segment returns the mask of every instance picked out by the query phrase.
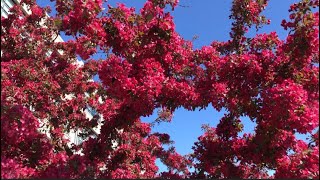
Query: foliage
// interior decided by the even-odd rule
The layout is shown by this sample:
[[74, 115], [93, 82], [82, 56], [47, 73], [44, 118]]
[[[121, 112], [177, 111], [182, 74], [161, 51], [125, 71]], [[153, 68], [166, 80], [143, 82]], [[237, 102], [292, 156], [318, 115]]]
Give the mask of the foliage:
[[[20, 2], [32, 10], [30, 15], [23, 14], [21, 6], [14, 6], [8, 18], [1, 18], [1, 170], [1, 178], [187, 178], [319, 178], [319, 131], [314, 133], [319, 126], [319, 66], [314, 64], [319, 64], [319, 13], [311, 9], [319, 6], [319, 0], [304, 0], [291, 6], [289, 20], [283, 20], [281, 25], [290, 32], [285, 40], [279, 39], [276, 32], [258, 34], [253, 38], [246, 38], [246, 32], [253, 26], [259, 27], [270, 22], [260, 14], [267, 5], [267, 0], [233, 0], [230, 17], [233, 21], [229, 42], [214, 42], [195, 51], [192, 47], [192, 42], [184, 40], [175, 30], [173, 19], [169, 11], [164, 11], [169, 5], [173, 11], [179, 0], [148, 0], [139, 12], [122, 4], [103, 10], [103, 0], [55, 0], [57, 15], [53, 17], [46, 16], [50, 8], [41, 8], [32, 0], [24, 0]], [[172, 142], [168, 134], [151, 133], [152, 124], [140, 122], [140, 117], [151, 115], [155, 108], [161, 109], [157, 123], [170, 122], [175, 109], [182, 107], [192, 111], [198, 108], [205, 108], [211, 104], [217, 110], [225, 108], [228, 112], [220, 121], [217, 127], [205, 127], [205, 132], [193, 146], [194, 153], [187, 157], [179, 155], [173, 147], [169, 148], [163, 146]], [[258, 124], [253, 133], [240, 136], [243, 127], [240, 117], [245, 115]], [[68, 138], [63, 135], [73, 130], [81, 130], [84, 141], [78, 145], [68, 143]], [[295, 139], [295, 133], [312, 134], [313, 139], [308, 142]], [[158, 169], [155, 162], [158, 157], [168, 168], [167, 172], [157, 173]], [[62, 32], [74, 38], [65, 42], [59, 42], [54, 39]], [[92, 129], [98, 126], [98, 118], [103, 118], [100, 134], [92, 134]], [[101, 52], [108, 55], [105, 59], [93, 60], [92, 56]], [[84, 112], [89, 108], [94, 109], [97, 113], [90, 119]], [[91, 81], [94, 75], [99, 75], [100, 82]], [[83, 65], [77, 63], [76, 57], [82, 57]], [[267, 170], [276, 170], [273, 176], [268, 175]], [[189, 168], [195, 169], [189, 173]]]

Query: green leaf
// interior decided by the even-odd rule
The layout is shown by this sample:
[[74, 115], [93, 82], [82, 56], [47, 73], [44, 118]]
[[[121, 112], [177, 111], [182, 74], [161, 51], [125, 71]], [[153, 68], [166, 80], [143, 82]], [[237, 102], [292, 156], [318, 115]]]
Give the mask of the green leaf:
[[62, 20], [60, 19], [56, 19], [55, 18], [54, 23], [56, 27], [61, 27], [62, 23]]
[[153, 19], [153, 15], [150, 13], [148, 13], [145, 18], [147, 22], [151, 21]]

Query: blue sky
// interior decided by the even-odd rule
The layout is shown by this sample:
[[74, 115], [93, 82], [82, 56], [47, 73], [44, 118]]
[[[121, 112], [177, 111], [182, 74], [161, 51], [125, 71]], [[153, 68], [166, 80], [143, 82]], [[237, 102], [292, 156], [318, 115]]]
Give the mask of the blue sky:
[[[186, 39], [191, 40], [196, 34], [199, 38], [194, 41], [194, 48], [200, 48], [201, 46], [208, 45], [214, 40], [225, 41], [229, 39], [229, 31], [231, 26], [231, 22], [228, 18], [230, 14], [231, 0], [180, 0], [179, 5], [172, 14], [176, 25], [176, 29], [179, 34]], [[224, 115], [225, 111], [216, 112], [211, 105], [205, 110], [191, 112], [180, 108], [175, 111], [173, 119], [171, 123], [163, 123], [153, 128], [153, 131], [163, 132], [168, 133], [175, 142], [176, 150], [183, 155], [185, 155], [192, 152], [191, 148], [199, 136], [203, 133], [201, 129], [201, 124], [209, 124], [212, 126], [216, 126], [222, 116]], [[270, 0], [268, 5], [263, 14], [267, 16], [271, 21], [271, 24], [263, 27], [258, 33], [276, 31], [282, 40], [286, 37], [288, 32], [283, 30], [283, 29], [280, 25], [283, 18], [288, 19], [288, 10], [290, 5], [295, 2], [299, 2], [296, 0]], [[138, 10], [142, 7], [145, 1], [143, 0], [110, 0], [107, 2], [114, 6], [119, 2], [126, 4], [127, 6], [134, 7]], [[251, 122], [248, 118], [244, 117], [242, 118], [244, 125], [244, 132], [253, 132], [255, 124]], [[151, 122], [157, 118], [157, 110], [155, 110], [153, 115], [149, 117], [142, 117], [142, 120], [146, 122]], [[50, 5], [51, 7], [52, 3], [48, 0], [38, 0], [41, 6]], [[248, 33], [249, 36], [254, 36], [257, 32], [253, 30]], [[158, 162], [161, 171], [165, 170], [165, 167]], [[306, 138], [305, 134], [297, 136], [302, 139]], [[65, 40], [71, 38], [69, 37], [62, 36]]]

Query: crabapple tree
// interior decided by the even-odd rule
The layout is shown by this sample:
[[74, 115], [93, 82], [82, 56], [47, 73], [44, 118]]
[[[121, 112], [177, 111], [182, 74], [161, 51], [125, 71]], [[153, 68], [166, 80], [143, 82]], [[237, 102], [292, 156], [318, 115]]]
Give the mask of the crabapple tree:
[[[21, 4], [31, 12], [23, 13], [22, 6], [15, 4], [7, 18], [1, 17], [1, 178], [319, 178], [319, 55], [319, 0], [304, 0], [289, 7], [289, 17], [284, 19], [280, 25], [289, 33], [285, 39], [280, 39], [276, 32], [257, 34], [252, 38], [246, 37], [246, 32], [253, 27], [259, 28], [271, 22], [261, 14], [268, 4], [268, 0], [233, 0], [231, 10], [232, 27], [230, 31], [230, 40], [224, 42], [216, 41], [199, 49], [194, 49], [191, 41], [184, 40], [176, 31], [171, 13], [178, 4], [178, 0], [147, 0], [139, 11], [119, 3], [115, 8], [100, 0], [54, 0], [56, 14], [50, 18], [47, 14], [51, 11], [49, 7], [43, 8], [37, 5], [35, 0], [21, 0]], [[192, 111], [198, 108], [207, 108], [210, 104], [219, 112], [223, 107], [227, 112], [216, 127], [204, 126], [204, 133], [193, 146], [193, 153], [188, 156], [182, 156], [176, 151], [168, 134], [150, 132], [154, 124], [141, 122], [140, 117], [151, 115], [155, 109], [160, 109], [155, 123], [170, 122], [174, 111], [180, 107]], [[247, 116], [257, 125], [253, 133], [238, 135], [244, 129], [240, 116]], [[83, 142], [79, 144], [70, 143], [65, 134], [78, 129]], [[295, 133], [312, 135], [310, 141], [296, 140]], [[164, 172], [158, 173], [157, 158], [169, 168]], [[55, 41], [61, 32], [72, 39], [64, 42]], [[93, 117], [88, 117], [85, 112], [88, 108], [94, 110]], [[92, 57], [101, 52], [106, 57], [97, 60]], [[92, 129], [101, 126], [97, 135]], [[269, 169], [276, 172], [272, 175], [268, 174]], [[91, 80], [98, 75], [99, 81]]]

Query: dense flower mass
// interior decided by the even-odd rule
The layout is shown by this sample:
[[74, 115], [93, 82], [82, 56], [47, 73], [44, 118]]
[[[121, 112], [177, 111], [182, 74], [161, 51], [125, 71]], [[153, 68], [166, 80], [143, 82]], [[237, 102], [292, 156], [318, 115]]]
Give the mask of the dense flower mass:
[[[261, 14], [268, 4], [268, 0], [234, 0], [231, 9], [232, 25], [229, 42], [213, 41], [210, 45], [194, 50], [190, 41], [185, 40], [177, 33], [171, 12], [178, 4], [179, 0], [148, 0], [139, 11], [120, 3], [115, 8], [100, 0], [55, 0], [56, 16], [48, 17], [49, 8], [41, 8], [32, 0], [22, 0], [23, 7], [28, 8], [30, 13], [23, 13], [22, 6], [14, 6], [7, 18], [1, 17], [1, 178], [214, 178], [319, 178], [319, 13], [312, 8], [319, 8], [319, 0], [303, 0], [290, 6], [288, 20], [283, 20], [281, 26], [290, 32], [285, 40], [280, 39], [276, 32], [258, 34], [252, 38], [246, 37], [246, 33], [253, 25], [258, 28], [271, 22]], [[205, 108], [211, 105], [219, 111], [224, 107], [227, 111], [216, 127], [204, 127], [205, 131], [194, 145], [192, 154], [183, 156], [176, 152], [169, 135], [150, 131], [155, 123], [170, 122], [175, 110], [180, 107], [190, 110]], [[256, 125], [253, 133], [240, 135], [244, 127], [241, 116], [248, 116]], [[65, 134], [79, 130], [82, 142], [78, 144], [71, 143]], [[158, 108], [158, 118], [153, 123], [142, 123], [139, 117], [151, 115]], [[55, 40], [61, 32], [69, 36], [71, 40], [63, 42]], [[161, 161], [169, 170], [159, 173], [156, 160]], [[309, 135], [311, 139], [303, 141], [296, 138], [297, 133]], [[104, 54], [100, 60], [94, 60], [93, 55]], [[101, 132], [95, 133], [94, 128], [99, 128]], [[99, 81], [91, 80], [98, 75]]]

